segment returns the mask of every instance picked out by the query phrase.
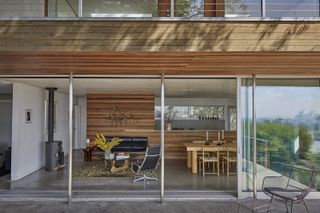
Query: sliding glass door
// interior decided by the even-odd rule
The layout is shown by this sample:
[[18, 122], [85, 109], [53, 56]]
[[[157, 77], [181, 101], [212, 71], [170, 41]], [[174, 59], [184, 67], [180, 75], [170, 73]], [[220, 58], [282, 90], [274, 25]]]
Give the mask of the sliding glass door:
[[[262, 191], [263, 177], [268, 176], [288, 174], [292, 166], [312, 170], [319, 170], [320, 160], [320, 83], [319, 79], [257, 79], [256, 96], [256, 121], [257, 137], [256, 142], [257, 148], [256, 152], [257, 158], [257, 190]], [[244, 79], [242, 82], [241, 92], [242, 104], [242, 156], [243, 160], [242, 167], [242, 191], [252, 191], [252, 162], [253, 150], [252, 135], [251, 131], [252, 127], [252, 96], [250, 79]], [[294, 179], [301, 184], [307, 185], [311, 174], [306, 174], [309, 172], [299, 172], [294, 175]]]

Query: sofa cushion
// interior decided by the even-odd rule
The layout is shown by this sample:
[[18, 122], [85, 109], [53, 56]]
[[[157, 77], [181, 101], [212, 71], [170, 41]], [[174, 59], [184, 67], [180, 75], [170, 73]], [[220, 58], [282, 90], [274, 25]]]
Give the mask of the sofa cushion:
[[132, 141], [131, 148], [132, 152], [141, 152], [146, 151], [146, 150], [148, 143], [148, 138], [146, 137], [132, 137]]
[[117, 136], [113, 137], [106, 137], [111, 140], [113, 139], [111, 138], [116, 138], [114, 137], [121, 139], [122, 141], [117, 145], [112, 148], [112, 151], [117, 152], [131, 152], [131, 137], [122, 137]]

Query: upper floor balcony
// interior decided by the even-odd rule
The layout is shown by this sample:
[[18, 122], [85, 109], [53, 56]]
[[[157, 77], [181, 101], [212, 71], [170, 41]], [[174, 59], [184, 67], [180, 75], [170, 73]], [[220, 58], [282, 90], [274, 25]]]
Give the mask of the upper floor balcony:
[[72, 18], [113, 19], [125, 18], [128, 19], [185, 19], [189, 20], [218, 19], [234, 19], [232, 20], [269, 18], [274, 19], [315, 19], [320, 17], [320, 0], [0, 0], [0, 18], [4, 19], [8, 18]]

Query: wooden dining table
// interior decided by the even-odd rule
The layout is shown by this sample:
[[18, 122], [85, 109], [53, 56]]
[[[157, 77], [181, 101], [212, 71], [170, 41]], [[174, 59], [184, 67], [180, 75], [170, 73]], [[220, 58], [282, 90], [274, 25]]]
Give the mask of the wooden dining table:
[[223, 144], [219, 145], [216, 143], [211, 143], [208, 145], [207, 145], [204, 143], [194, 143], [190, 142], [188, 143], [184, 143], [185, 148], [186, 146], [187, 154], [187, 167], [192, 169], [192, 173], [195, 174], [196, 174], [198, 170], [197, 165], [197, 152], [198, 152], [202, 151], [204, 146], [206, 147], [206, 151], [213, 151], [217, 150], [217, 147], [219, 147], [219, 151], [223, 152], [227, 152], [228, 148], [231, 147], [235, 147], [237, 146], [236, 142], [226, 142]]

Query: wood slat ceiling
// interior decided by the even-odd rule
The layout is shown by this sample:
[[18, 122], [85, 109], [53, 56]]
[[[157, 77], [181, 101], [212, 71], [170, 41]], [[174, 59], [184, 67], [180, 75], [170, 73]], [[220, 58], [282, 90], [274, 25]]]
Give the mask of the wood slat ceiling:
[[246, 75], [250, 74], [273, 75], [320, 75], [320, 52], [139, 52], [126, 51], [124, 52], [91, 52], [69, 51], [2, 51], [0, 54], [0, 74], [5, 75], [43, 75], [66, 74], [72, 73], [77, 74], [98, 75], [102, 74], [111, 75], [120, 75], [124, 74], [131, 75], [155, 75], [159, 74], [182, 75]]

